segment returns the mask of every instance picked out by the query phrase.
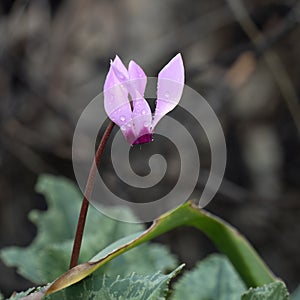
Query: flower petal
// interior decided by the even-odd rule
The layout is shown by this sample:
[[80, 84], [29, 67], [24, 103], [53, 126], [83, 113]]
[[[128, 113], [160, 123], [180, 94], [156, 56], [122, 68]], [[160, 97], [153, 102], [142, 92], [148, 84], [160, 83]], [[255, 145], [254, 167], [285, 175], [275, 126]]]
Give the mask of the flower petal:
[[141, 99], [137, 99], [133, 100], [133, 107], [132, 118], [136, 135], [136, 139], [144, 135], [151, 134], [152, 116], [151, 110], [147, 102], [144, 98], [139, 98]]
[[142, 68], [137, 64], [133, 61], [130, 61], [128, 69], [128, 72], [130, 81], [130, 85], [129, 92], [131, 92], [131, 95], [132, 99], [143, 97], [144, 97], [145, 90], [147, 81], [147, 78]]
[[132, 113], [130, 103], [128, 97], [128, 91], [123, 84], [121, 84], [114, 71], [111, 65], [104, 84], [104, 107], [107, 114], [110, 119], [120, 127], [126, 139], [129, 143], [133, 143], [136, 138], [132, 118]]
[[129, 79], [128, 72], [126, 68], [120, 58], [116, 55], [115, 59], [111, 62], [111, 66], [118, 80], [121, 82], [127, 81]]
[[[140, 66], [133, 61], [130, 61], [128, 70], [130, 81], [128, 85], [128, 89], [130, 93], [132, 99], [133, 107], [133, 112], [132, 117], [136, 134], [136, 140], [135, 144], [143, 143], [146, 139], [148, 141], [152, 139], [151, 133], [152, 113], [148, 103], [144, 98], [145, 88], [146, 88], [147, 78], [144, 72]], [[150, 137], [148, 138], [139, 139], [143, 136]]]
[[179, 102], [183, 91], [184, 83], [184, 67], [182, 58], [181, 54], [177, 54], [160, 72], [158, 75], [157, 98], [156, 107], [152, 124], [153, 128], [154, 128], [161, 118], [169, 112], [174, 109]]

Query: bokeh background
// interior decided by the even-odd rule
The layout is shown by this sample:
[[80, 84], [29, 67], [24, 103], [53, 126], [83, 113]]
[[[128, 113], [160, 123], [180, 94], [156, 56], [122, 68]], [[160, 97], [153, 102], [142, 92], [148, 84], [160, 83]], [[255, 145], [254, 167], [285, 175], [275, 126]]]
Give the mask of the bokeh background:
[[[300, 237], [300, 146], [299, 142], [300, 122], [299, 84], [300, 72], [300, 5], [295, 1], [192, 0], [186, 1], [108, 0], [104, 1], [88, 0], [1, 0], [0, 8], [0, 248], [11, 245], [25, 246], [31, 243], [37, 230], [26, 218], [31, 208], [46, 209], [44, 199], [33, 191], [39, 173], [61, 174], [74, 180], [71, 158], [72, 137], [76, 122], [82, 110], [102, 89], [110, 58], [118, 54], [127, 64], [131, 58], [142, 65], [148, 76], [155, 76], [161, 67], [177, 53], [182, 52], [186, 70], [186, 83], [205, 97], [217, 114], [222, 124], [228, 148], [228, 160], [224, 181], [216, 197], [206, 208], [235, 225], [253, 244], [276, 275], [284, 279], [291, 291], [300, 283], [300, 259], [299, 255]], [[174, 253], [191, 268], [196, 262], [215, 249], [211, 243], [197, 231], [186, 228], [179, 228], [157, 240], [169, 245]], [[6, 294], [29, 287], [31, 283], [23, 279], [0, 261], [0, 290]]]

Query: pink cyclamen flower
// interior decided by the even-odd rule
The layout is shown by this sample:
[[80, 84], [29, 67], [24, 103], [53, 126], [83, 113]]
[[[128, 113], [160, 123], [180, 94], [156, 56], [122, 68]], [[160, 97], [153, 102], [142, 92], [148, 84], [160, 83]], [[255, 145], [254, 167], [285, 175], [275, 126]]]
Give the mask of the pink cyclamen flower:
[[119, 126], [126, 140], [131, 144], [140, 144], [152, 141], [152, 134], [156, 125], [162, 117], [175, 108], [179, 102], [181, 97], [184, 85], [184, 67], [181, 54], [177, 54], [158, 74], [157, 94], [156, 107], [153, 117], [151, 110], [144, 96], [147, 81], [147, 77], [141, 67], [133, 61], [130, 62], [127, 70], [118, 55], [112, 62], [104, 84], [104, 107], [107, 114], [110, 119]]

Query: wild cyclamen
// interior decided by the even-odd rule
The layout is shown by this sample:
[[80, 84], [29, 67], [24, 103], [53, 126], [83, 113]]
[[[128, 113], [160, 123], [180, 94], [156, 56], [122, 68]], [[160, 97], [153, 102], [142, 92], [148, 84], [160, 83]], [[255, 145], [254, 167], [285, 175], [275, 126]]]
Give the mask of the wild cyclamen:
[[127, 142], [131, 144], [140, 144], [152, 141], [152, 134], [156, 125], [162, 117], [175, 108], [179, 102], [181, 97], [184, 85], [184, 67], [181, 54], [178, 54], [158, 73], [157, 96], [155, 112], [153, 117], [149, 106], [144, 97], [145, 90], [147, 82], [147, 78], [141, 67], [133, 61], [130, 62], [127, 70], [120, 58], [117, 56], [111, 61], [111, 65], [104, 84], [104, 107], [107, 114], [110, 119], [119, 126]]

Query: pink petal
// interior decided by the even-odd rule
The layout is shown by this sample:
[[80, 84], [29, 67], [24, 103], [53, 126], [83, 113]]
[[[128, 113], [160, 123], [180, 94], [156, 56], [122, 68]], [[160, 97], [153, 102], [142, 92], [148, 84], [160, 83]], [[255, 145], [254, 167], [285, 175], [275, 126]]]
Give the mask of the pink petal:
[[145, 90], [147, 81], [147, 78], [142, 68], [137, 64], [133, 61], [130, 61], [128, 71], [130, 81], [130, 85], [129, 92], [131, 92], [131, 95], [132, 99], [144, 97]]
[[136, 140], [133, 144], [139, 144], [151, 141], [152, 139], [151, 129], [152, 117], [152, 113], [150, 108], [147, 102], [144, 98], [145, 88], [146, 88], [147, 78], [144, 72], [140, 66], [133, 61], [130, 61], [128, 70], [130, 81], [130, 87], [128, 88], [132, 98], [133, 104], [133, 112], [132, 116], [135, 130], [136, 134]]
[[116, 55], [115, 59], [111, 62], [111, 66], [116, 76], [119, 81], [119, 82], [123, 82], [128, 80], [129, 76], [128, 77], [128, 72], [126, 68], [120, 58]]
[[184, 67], [182, 58], [181, 54], [177, 54], [160, 72], [158, 75], [157, 98], [156, 107], [152, 124], [153, 129], [161, 118], [169, 112], [174, 109], [179, 102], [183, 91], [184, 83]]
[[[130, 104], [128, 98], [128, 92], [127, 90], [119, 81], [111, 67], [107, 75], [104, 85], [104, 107], [107, 114], [111, 119], [111, 117], [112, 113], [113, 114], [121, 109], [128, 114], [132, 115], [131, 114], [131, 109]], [[119, 119], [114, 119], [113, 121], [117, 124], [118, 120]]]
[[147, 102], [144, 98], [139, 98], [141, 99], [137, 99], [133, 100], [133, 107], [132, 118], [136, 135], [136, 139], [144, 135], [149, 134], [151, 133], [152, 123], [152, 115], [151, 110]]
[[104, 85], [104, 107], [107, 114], [110, 119], [120, 127], [126, 139], [129, 143], [133, 143], [135, 139], [136, 135], [134, 130], [132, 118], [132, 113], [130, 103], [128, 97], [128, 90], [121, 84], [111, 66], [106, 78]]

